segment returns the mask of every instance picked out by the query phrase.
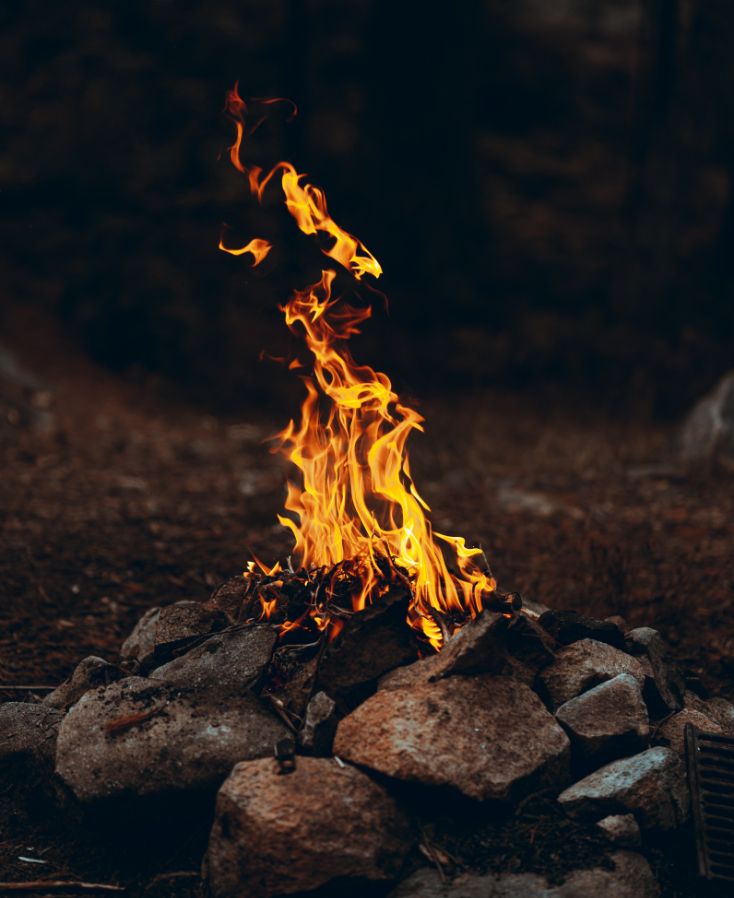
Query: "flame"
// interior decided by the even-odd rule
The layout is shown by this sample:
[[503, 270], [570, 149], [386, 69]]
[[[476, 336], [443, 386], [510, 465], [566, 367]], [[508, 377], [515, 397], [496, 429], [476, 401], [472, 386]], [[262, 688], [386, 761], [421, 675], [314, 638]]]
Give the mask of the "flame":
[[[276, 450], [282, 452], [300, 472], [299, 484], [289, 481], [284, 513], [277, 520], [292, 533], [295, 543], [294, 556], [305, 570], [319, 569], [357, 585], [352, 591], [352, 610], [360, 610], [383, 597], [396, 579], [411, 591], [408, 621], [438, 650], [446, 634], [480, 612], [488, 595], [496, 590], [496, 582], [481, 566], [482, 550], [467, 547], [464, 538], [435, 533], [428, 517], [429, 508], [413, 482], [406, 443], [412, 431], [423, 431], [423, 416], [400, 401], [387, 375], [355, 362], [345, 344], [371, 315], [370, 306], [350, 305], [333, 294], [336, 270], [325, 268], [319, 281], [295, 293], [281, 308], [287, 327], [304, 338], [312, 359], [312, 373], [302, 377], [306, 391], [298, 423], [292, 420], [278, 436]], [[279, 162], [266, 174], [257, 166], [246, 167], [240, 159], [248, 109], [235, 88], [228, 93], [226, 107], [236, 126], [236, 139], [229, 152], [234, 167], [248, 178], [250, 192], [261, 202], [266, 189], [279, 173], [286, 208], [303, 234], [322, 238], [321, 251], [361, 281], [367, 274], [377, 279], [383, 271], [378, 261], [360, 240], [341, 228], [329, 214], [324, 191], [313, 185], [288, 162]], [[327, 607], [310, 615], [319, 630], [342, 623], [329, 618]], [[278, 603], [261, 598], [263, 618], [272, 616]], [[301, 624], [301, 619], [281, 624], [281, 634]], [[452, 571], [439, 543], [447, 545]], [[258, 567], [269, 575], [277, 572], [259, 562]], [[253, 241], [237, 253], [249, 251]]]
[[256, 267], [265, 259], [272, 249], [272, 245], [266, 240], [259, 238], [254, 238], [241, 248], [232, 248], [224, 246], [223, 239], [220, 238], [218, 248], [234, 256], [240, 256], [249, 252], [255, 258], [251, 267]]

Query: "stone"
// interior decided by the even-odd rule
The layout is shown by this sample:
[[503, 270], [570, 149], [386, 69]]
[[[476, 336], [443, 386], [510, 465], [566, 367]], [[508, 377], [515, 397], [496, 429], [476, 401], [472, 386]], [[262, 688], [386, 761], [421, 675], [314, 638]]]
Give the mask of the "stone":
[[676, 458], [684, 464], [692, 468], [698, 467], [707, 470], [716, 465], [734, 466], [734, 370], [725, 375], [713, 390], [696, 404], [685, 420], [674, 442], [673, 451]]
[[15, 759], [21, 759], [31, 762], [35, 765], [53, 765], [58, 729], [64, 714], [59, 710], [39, 704], [16, 702], [0, 703], [0, 764], [4, 765]]
[[81, 661], [72, 673], [71, 677], [46, 696], [43, 701], [44, 705], [62, 710], [66, 710], [91, 689], [111, 683], [123, 677], [124, 673], [119, 667], [95, 656], [89, 656]]
[[56, 771], [81, 801], [88, 802], [127, 794], [142, 796], [182, 790], [202, 790], [218, 786], [238, 761], [272, 755], [276, 743], [290, 733], [285, 726], [264, 709], [255, 696], [247, 693], [240, 696], [182, 689], [163, 682], [131, 677], [85, 694], [71, 709], [61, 723], [56, 754]]
[[648, 862], [639, 854], [627, 851], [619, 851], [612, 854], [610, 858], [615, 866], [613, 870], [598, 868], [574, 871], [562, 885], [548, 892], [546, 898], [589, 898], [589, 896], [602, 895], [606, 898], [660, 898], [660, 889]]
[[474, 677], [451, 677], [435, 682], [379, 691], [339, 723], [334, 746], [334, 753], [352, 762], [398, 779], [433, 786], [449, 786], [472, 798], [483, 800], [508, 800], [533, 789], [568, 780], [570, 744], [567, 736], [534, 693], [522, 683], [508, 677], [481, 675]]
[[602, 895], [606, 898], [659, 898], [660, 891], [649, 864], [641, 855], [628, 851], [617, 851], [611, 854], [612, 869], [597, 868], [573, 871], [560, 886], [551, 888], [544, 877], [534, 874], [492, 874], [484, 875], [464, 874], [451, 881], [444, 881], [435, 870], [419, 870], [390, 892], [388, 898], [589, 898], [594, 895]]
[[533, 874], [514, 874], [488, 875], [463, 874], [450, 881], [441, 878], [436, 869], [423, 869], [416, 871], [395, 889], [389, 893], [388, 898], [548, 898], [549, 894], [547, 881], [544, 877]]
[[56, 805], [64, 801], [53, 775], [53, 763], [58, 729], [63, 716], [62, 711], [39, 704], [16, 702], [0, 703], [0, 821], [0, 828], [6, 832], [12, 828], [12, 820], [29, 819], [45, 822]]
[[500, 634], [502, 616], [485, 610], [474, 619], [468, 622], [444, 644], [435, 664], [435, 669], [432, 674], [433, 678], [457, 674], [500, 673], [506, 668], [505, 647]]
[[227, 619], [222, 612], [209, 609], [198, 601], [181, 601], [161, 608], [152, 608], [142, 617], [122, 647], [121, 656], [124, 662], [133, 663], [142, 671], [148, 671], [167, 662], [201, 639], [227, 626]]
[[682, 757], [686, 754], [685, 736], [685, 728], [688, 723], [700, 730], [710, 733], [721, 734], [724, 730], [703, 712], [685, 709], [665, 720], [657, 730], [656, 739], [661, 741], [668, 745], [672, 750]]
[[183, 655], [152, 671], [149, 677], [163, 680], [173, 685], [203, 689], [216, 688], [218, 692], [240, 693], [259, 684], [269, 665], [277, 639], [277, 634], [274, 628], [267, 624], [256, 624], [251, 626], [231, 628], [217, 633]]
[[649, 627], [640, 627], [626, 633], [626, 647], [630, 654], [646, 657], [650, 664], [652, 675], [652, 680], [648, 677], [646, 684], [646, 694], [651, 710], [658, 710], [662, 716], [672, 711], [680, 710], [683, 706], [683, 699], [685, 691], [685, 681], [670, 658], [667, 646], [659, 632]]
[[391, 690], [405, 688], [415, 685], [427, 683], [439, 678], [441, 671], [441, 654], [432, 654], [420, 659], [414, 663], [397, 668], [381, 677], [378, 682], [378, 690]]
[[640, 750], [649, 739], [650, 729], [647, 710], [639, 684], [635, 678], [627, 673], [621, 673], [563, 704], [556, 712], [556, 718], [568, 732], [578, 758], [584, 761], [593, 758], [597, 761], [613, 759]]
[[721, 697], [716, 697], [706, 700], [704, 713], [720, 726], [723, 732], [728, 735], [734, 735], [734, 705], [727, 700]]
[[223, 612], [231, 623], [238, 623], [246, 601], [246, 586], [244, 577], [240, 575], [231, 578], [218, 586], [213, 592], [205, 607], [211, 610]]
[[610, 619], [603, 620], [590, 617], [574, 611], [559, 611], [551, 610], [541, 616], [537, 622], [561, 645], [567, 645], [580, 640], [589, 638], [606, 643], [620, 649], [624, 649], [625, 645], [624, 632]]
[[560, 649], [554, 662], [539, 673], [538, 689], [554, 709], [591, 688], [622, 673], [627, 673], [634, 677], [640, 686], [645, 686], [645, 673], [639, 661], [626, 653], [607, 644], [593, 639], [583, 639]]
[[393, 798], [363, 772], [333, 759], [298, 757], [294, 772], [280, 775], [271, 758], [237, 764], [218, 792], [214, 822], [205, 861], [205, 875], [211, 898], [264, 898], [310, 891], [338, 877], [382, 881], [395, 879], [414, 840], [410, 823]]
[[299, 733], [299, 744], [305, 752], [316, 755], [326, 756], [331, 754], [332, 747], [338, 721], [335, 702], [324, 692], [317, 692], [309, 702], [306, 711], [304, 723]]
[[610, 815], [597, 822], [596, 826], [609, 841], [614, 845], [621, 848], [638, 848], [641, 844], [641, 834], [639, 826], [635, 818], [631, 813], [622, 815]]
[[528, 685], [532, 685], [538, 671], [555, 661], [555, 640], [536, 622], [523, 615], [519, 615], [512, 619], [502, 618], [498, 627], [500, 636], [504, 641], [510, 667], [517, 677], [521, 675], [520, 670], [527, 672]]
[[633, 813], [643, 829], [671, 830], [682, 824], [688, 812], [689, 798], [684, 768], [678, 756], [667, 747], [654, 747], [634, 756], [614, 761], [589, 775], [560, 794], [558, 801], [572, 817], [588, 822], [595, 822], [610, 814]]
[[492, 673], [518, 677], [529, 686], [534, 682], [537, 672], [555, 659], [553, 639], [532, 620], [522, 615], [510, 619], [486, 611], [467, 624], [447, 642], [439, 654], [429, 656], [411, 665], [399, 668], [380, 679], [378, 687], [391, 689], [423, 681], [431, 681], [458, 674]]
[[341, 633], [327, 648], [319, 665], [316, 689], [325, 691], [336, 700], [350, 702], [359, 701], [373, 690], [375, 682], [385, 673], [415, 660], [417, 656], [417, 648], [413, 632], [406, 622], [408, 607], [408, 598], [401, 593], [385, 599], [348, 618]]
[[158, 606], [147, 610], [137, 623], [130, 635], [121, 646], [121, 658], [126, 662], [133, 661], [139, 663], [142, 659], [152, 655], [156, 644], [156, 626], [161, 610]]

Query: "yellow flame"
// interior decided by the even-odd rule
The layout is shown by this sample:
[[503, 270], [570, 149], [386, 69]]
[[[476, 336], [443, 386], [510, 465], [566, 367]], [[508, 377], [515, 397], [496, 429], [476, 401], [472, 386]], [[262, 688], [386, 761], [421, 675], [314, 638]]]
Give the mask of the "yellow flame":
[[248, 253], [252, 254], [254, 260], [251, 267], [256, 267], [265, 259], [272, 249], [272, 245], [268, 241], [261, 238], [254, 238], [241, 248], [233, 248], [224, 246], [223, 239], [220, 238], [218, 248], [234, 256], [240, 256]]
[[[300, 483], [288, 483], [285, 511], [277, 520], [293, 533], [296, 560], [305, 568], [330, 568], [349, 559], [361, 585], [351, 601], [357, 611], [385, 594], [385, 559], [404, 574], [412, 595], [408, 620], [437, 649], [442, 644], [446, 618], [457, 623], [477, 615], [497, 583], [478, 563], [481, 550], [468, 548], [463, 538], [435, 533], [427, 516], [429, 509], [413, 483], [406, 444], [412, 430], [422, 430], [422, 415], [401, 402], [386, 374], [355, 362], [345, 344], [371, 314], [370, 308], [350, 305], [332, 294], [336, 271], [326, 268], [318, 282], [295, 293], [281, 309], [288, 327], [303, 336], [314, 361], [311, 375], [304, 377], [306, 393], [298, 423], [292, 420], [280, 434], [278, 448], [300, 471]], [[303, 233], [326, 238], [322, 251], [360, 281], [367, 273], [379, 278], [382, 267], [365, 245], [338, 225], [328, 213], [324, 191], [312, 185], [287, 162], [280, 162], [265, 176], [258, 167], [245, 167], [240, 158], [247, 107], [235, 89], [228, 94], [227, 108], [236, 125], [236, 141], [229, 150], [233, 165], [248, 178], [250, 190], [260, 199], [278, 171], [287, 209]], [[436, 539], [447, 545], [455, 567], [451, 572]], [[319, 629], [328, 624], [328, 614], [311, 615]], [[281, 633], [300, 624], [288, 621]], [[444, 629], [437, 622], [437, 616], [444, 619]], [[273, 610], [262, 608], [266, 617]]]

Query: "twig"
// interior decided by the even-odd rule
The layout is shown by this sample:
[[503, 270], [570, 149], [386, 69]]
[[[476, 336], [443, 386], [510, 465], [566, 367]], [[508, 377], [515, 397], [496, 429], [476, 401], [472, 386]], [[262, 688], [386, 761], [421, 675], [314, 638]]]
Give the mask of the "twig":
[[261, 697], [267, 700], [272, 708], [283, 721], [290, 730], [295, 733], [298, 732], [298, 728], [285, 709], [279, 699], [268, 693], [264, 693]]
[[165, 705], [160, 705], [143, 711], [122, 716], [107, 722], [104, 726], [104, 731], [109, 735], [116, 735], [126, 731], [150, 719], [159, 713], [164, 709]]
[[21, 882], [0, 882], [0, 892], [28, 891], [33, 892], [61, 892], [65, 891], [90, 892], [125, 892], [127, 887], [114, 885], [79, 881], [59, 880], [36, 880]]

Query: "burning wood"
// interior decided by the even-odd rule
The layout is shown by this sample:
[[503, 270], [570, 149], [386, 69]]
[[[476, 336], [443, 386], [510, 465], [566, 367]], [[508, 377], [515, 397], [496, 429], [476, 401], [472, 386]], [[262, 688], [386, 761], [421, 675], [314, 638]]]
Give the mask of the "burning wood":
[[[303, 377], [307, 392], [298, 422], [292, 421], [278, 436], [278, 449], [300, 470], [299, 484], [289, 483], [285, 512], [278, 520], [293, 533], [298, 571], [251, 561], [245, 574], [248, 595], [259, 602], [259, 616], [277, 622], [282, 636], [297, 628], [338, 631], [348, 615], [380, 601], [399, 583], [410, 596], [407, 621], [436, 650], [464, 623], [489, 606], [508, 614], [514, 609], [503, 599], [496, 602], [496, 582], [483, 562], [482, 549], [467, 547], [464, 538], [435, 533], [427, 515], [429, 508], [413, 483], [406, 444], [411, 432], [423, 429], [420, 413], [402, 403], [386, 374], [354, 361], [346, 344], [371, 315], [370, 305], [349, 305], [333, 293], [338, 270], [325, 267], [318, 282], [295, 292], [282, 309], [288, 328], [304, 338], [312, 359], [311, 372]], [[353, 289], [366, 277], [378, 278], [383, 271], [378, 261], [360, 240], [341, 228], [328, 213], [325, 194], [288, 162], [280, 162], [266, 174], [259, 166], [243, 164], [242, 142], [263, 120], [263, 101], [247, 106], [235, 88], [228, 94], [226, 108], [236, 127], [236, 139], [229, 152], [234, 167], [247, 177], [250, 191], [260, 202], [269, 184], [279, 175], [286, 208], [303, 234], [322, 238], [321, 251], [351, 276]], [[257, 266], [271, 249], [268, 242], [256, 237], [240, 248], [219, 247], [234, 255], [250, 254]]]

